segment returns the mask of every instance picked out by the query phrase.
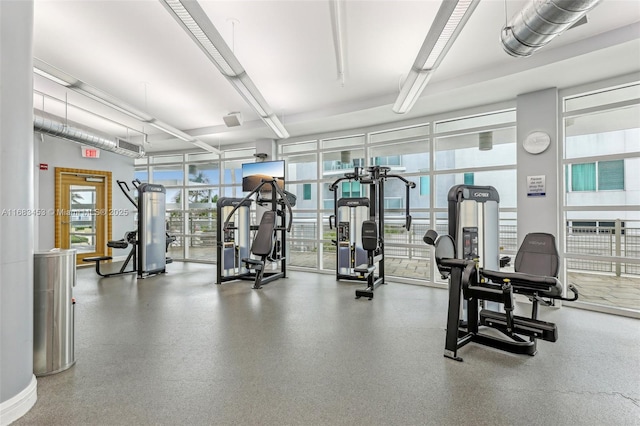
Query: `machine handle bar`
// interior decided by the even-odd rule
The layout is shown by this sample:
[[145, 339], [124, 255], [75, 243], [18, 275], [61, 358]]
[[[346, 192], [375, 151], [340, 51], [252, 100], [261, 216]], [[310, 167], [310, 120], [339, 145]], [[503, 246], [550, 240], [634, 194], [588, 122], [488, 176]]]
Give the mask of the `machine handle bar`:
[[[136, 209], [138, 209], [138, 206], [134, 199], [130, 196], [129, 192], [130, 190], [126, 182], [118, 180], [117, 179], [117, 183], [123, 193], [129, 201], [133, 204]], [[137, 190], [137, 185], [136, 188]]]

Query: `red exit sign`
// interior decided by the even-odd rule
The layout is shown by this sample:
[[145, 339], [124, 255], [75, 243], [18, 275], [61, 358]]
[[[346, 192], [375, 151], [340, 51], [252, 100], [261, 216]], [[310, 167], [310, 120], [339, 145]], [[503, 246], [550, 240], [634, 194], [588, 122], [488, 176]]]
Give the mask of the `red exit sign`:
[[82, 157], [89, 158], [99, 158], [100, 156], [100, 150], [96, 148], [85, 146], [81, 146], [82, 152]]

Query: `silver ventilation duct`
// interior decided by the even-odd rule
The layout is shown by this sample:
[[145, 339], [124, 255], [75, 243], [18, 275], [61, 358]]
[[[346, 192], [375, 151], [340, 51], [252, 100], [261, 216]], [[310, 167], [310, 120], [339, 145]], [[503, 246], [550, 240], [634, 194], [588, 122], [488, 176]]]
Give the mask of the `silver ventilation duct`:
[[530, 0], [521, 11], [516, 14], [509, 23], [501, 32], [501, 39], [504, 50], [509, 54], [516, 57], [524, 57], [529, 56], [575, 24], [598, 4], [601, 0]]
[[144, 151], [142, 147], [120, 139], [96, 134], [80, 128], [78, 124], [67, 121], [66, 125], [63, 118], [34, 109], [34, 131], [52, 136], [61, 138], [80, 143], [107, 151], [130, 157], [139, 158], [145, 155]]

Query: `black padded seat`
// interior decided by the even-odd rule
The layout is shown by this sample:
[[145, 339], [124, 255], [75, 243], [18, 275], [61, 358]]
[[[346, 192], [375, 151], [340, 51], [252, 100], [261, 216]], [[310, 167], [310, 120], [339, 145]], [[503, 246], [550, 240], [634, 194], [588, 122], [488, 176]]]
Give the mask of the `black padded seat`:
[[554, 277], [534, 275], [517, 272], [503, 272], [499, 271], [483, 270], [481, 275], [495, 283], [502, 283], [505, 279], [509, 279], [515, 293], [527, 294], [540, 293], [541, 296], [555, 298], [562, 296], [562, 284]]
[[509, 279], [516, 293], [531, 294], [538, 292], [542, 297], [561, 298], [563, 289], [561, 284], [557, 279], [559, 264], [559, 257], [553, 235], [545, 233], [531, 233], [526, 235], [517, 253], [513, 273], [487, 270], [483, 270], [482, 275], [495, 283], [501, 283], [505, 279]]

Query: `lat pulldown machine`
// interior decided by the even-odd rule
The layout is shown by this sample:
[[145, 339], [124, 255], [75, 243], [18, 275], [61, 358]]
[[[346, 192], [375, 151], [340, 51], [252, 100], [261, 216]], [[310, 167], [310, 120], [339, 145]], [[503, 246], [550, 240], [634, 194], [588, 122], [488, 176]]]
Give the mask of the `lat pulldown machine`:
[[[217, 284], [234, 280], [249, 280], [254, 281], [253, 289], [259, 289], [263, 285], [286, 276], [286, 235], [292, 228], [292, 207], [296, 202], [296, 196], [280, 188], [275, 179], [263, 179], [258, 186], [243, 198], [220, 198], [217, 203]], [[252, 198], [256, 194], [256, 205], [264, 209], [258, 226], [250, 225]], [[267, 262], [275, 262], [279, 264], [279, 271], [266, 272]], [[251, 244], [251, 231], [257, 231]]]
[[[335, 241], [337, 257], [336, 274], [336, 279], [345, 280], [364, 281], [367, 285], [366, 289], [356, 290], [355, 295], [356, 299], [362, 297], [373, 298], [375, 287], [385, 283], [384, 254], [384, 209], [385, 195], [384, 190], [385, 182], [390, 179], [397, 179], [403, 182], [405, 186], [405, 222], [403, 226], [406, 230], [410, 230], [412, 217], [409, 212], [410, 189], [415, 187], [415, 183], [407, 180], [401, 176], [389, 173], [390, 167], [372, 166], [365, 169], [360, 167], [355, 167], [353, 173], [347, 173], [329, 186], [329, 190], [334, 193], [334, 214], [329, 217], [329, 229], [337, 228], [337, 237]], [[338, 184], [345, 181], [350, 182], [357, 182], [361, 185], [368, 188], [368, 197], [358, 198], [338, 198]]]
[[[112, 260], [112, 256], [84, 257], [83, 262], [95, 262], [96, 273], [103, 277], [109, 277], [132, 273], [137, 273], [139, 278], [144, 278], [150, 275], [166, 272], [166, 264], [172, 263], [172, 259], [166, 255], [169, 245], [176, 240], [176, 236], [170, 236], [165, 229], [165, 187], [157, 184], [142, 183], [136, 179], [131, 182], [138, 193], [138, 203], [131, 196], [129, 187], [125, 181], [116, 181], [123, 193], [138, 211], [138, 227], [136, 231], [127, 231], [123, 239], [106, 242], [109, 248], [125, 249], [130, 246], [129, 254], [118, 272], [104, 273], [100, 270], [100, 262]], [[127, 269], [130, 262], [132, 262], [132, 267]]]
[[[449, 279], [449, 302], [444, 356], [459, 361], [458, 350], [467, 344], [473, 342], [518, 354], [536, 355], [538, 339], [555, 342], [558, 337], [556, 324], [537, 319], [539, 303], [550, 306], [555, 299], [571, 301], [578, 299], [577, 290], [571, 284], [569, 288], [574, 294], [573, 298], [562, 297], [563, 288], [557, 277], [559, 262], [554, 238], [551, 234], [535, 233], [526, 236], [517, 254], [513, 273], [498, 271], [498, 194], [493, 187], [458, 185], [449, 191], [449, 234], [439, 236], [435, 230], [428, 230], [423, 239], [427, 244], [435, 246], [435, 258], [441, 276]], [[525, 295], [532, 303], [531, 315], [527, 317], [514, 314], [515, 308], [514, 293]], [[488, 328], [498, 331], [502, 336], [484, 332]], [[461, 305], [466, 306], [466, 315], [461, 310]]]

